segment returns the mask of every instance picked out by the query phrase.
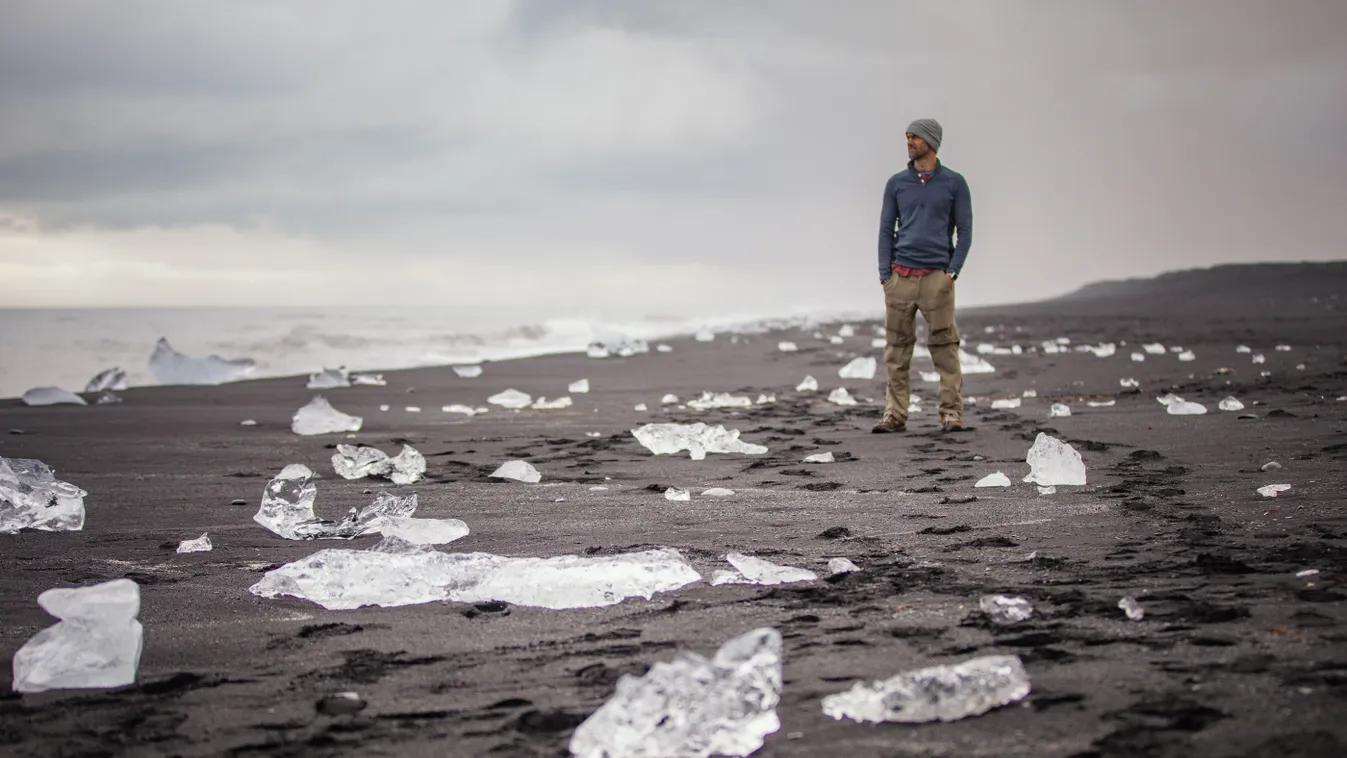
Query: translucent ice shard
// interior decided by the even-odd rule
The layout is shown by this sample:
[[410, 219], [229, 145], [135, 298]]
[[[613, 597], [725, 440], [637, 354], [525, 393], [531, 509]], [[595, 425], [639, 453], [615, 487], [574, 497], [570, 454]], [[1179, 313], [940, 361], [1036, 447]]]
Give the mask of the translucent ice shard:
[[785, 341], [778, 342], [778, 350], [782, 352], [794, 352], [798, 351], [798, 347], [795, 342]]
[[986, 656], [950, 666], [938, 666], [909, 671], [887, 680], [856, 684], [849, 691], [824, 697], [822, 706], [825, 714], [835, 719], [847, 718], [860, 722], [888, 722], [918, 723], [936, 721], [948, 722], [982, 714], [993, 709], [1023, 699], [1030, 691], [1030, 682], [1018, 656]]
[[399, 455], [391, 458], [377, 448], [339, 444], [332, 458], [334, 470], [340, 476], [349, 480], [358, 479], [371, 476], [388, 478], [395, 484], [404, 485], [411, 484], [421, 479], [426, 469], [425, 457], [409, 445], [405, 445]]
[[337, 411], [322, 395], [315, 397], [306, 405], [298, 410], [292, 418], [292, 432], [302, 436], [309, 436], [322, 434], [359, 431], [363, 423], [362, 418]]
[[568, 746], [574, 758], [707, 758], [711, 756], [747, 756], [761, 748], [765, 737], [781, 728], [776, 711], [782, 686], [780, 634], [772, 628], [760, 628], [727, 641], [712, 659], [681, 650], [672, 661], [655, 663], [643, 678], [625, 674], [617, 683], [614, 695], [575, 730]]
[[734, 491], [726, 488], [716, 487], [707, 489], [701, 492], [702, 497], [726, 497], [734, 495]]
[[83, 500], [87, 493], [75, 485], [56, 479], [53, 470], [42, 462], [31, 459], [8, 459], [0, 456], [0, 533], [12, 533], [25, 528], [47, 531], [77, 531], [82, 529], [85, 521], [85, 510]]
[[1037, 398], [1037, 393], [1035, 389], [1027, 389], [1023, 391], [1022, 396], [1024, 398]]
[[441, 407], [442, 412], [451, 413], [458, 413], [468, 416], [472, 416], [476, 414], [476, 410], [470, 406], [459, 404], [452, 404]]
[[1275, 347], [1275, 351], [1282, 352], [1288, 352], [1292, 350], [1292, 346], [1284, 344], [1280, 344]]
[[496, 394], [488, 398], [487, 403], [497, 405], [510, 409], [521, 409], [527, 407], [532, 401], [531, 396], [526, 393], [521, 392], [511, 388]]
[[127, 373], [118, 367], [114, 367], [105, 370], [96, 375], [85, 385], [84, 393], [97, 393], [107, 391], [119, 391], [127, 389]]
[[1144, 611], [1142, 607], [1136, 600], [1131, 597], [1124, 597], [1119, 601], [1117, 605], [1125, 614], [1129, 620], [1136, 621], [1141, 621], [1144, 617]]
[[1119, 380], [1120, 386], [1124, 388], [1139, 388], [1139, 382], [1134, 378], [1123, 378]]
[[871, 347], [877, 349], [886, 347], [886, 339], [882, 337], [872, 338]]
[[803, 459], [803, 463], [822, 464], [832, 463], [836, 461], [833, 452], [829, 451], [824, 453], [809, 455]]
[[281, 537], [294, 540], [323, 539], [346, 539], [378, 532], [385, 517], [410, 516], [417, 506], [416, 496], [400, 497], [380, 492], [374, 502], [362, 509], [352, 508], [345, 519], [336, 523], [319, 519], [313, 511], [317, 488], [312, 482], [313, 472], [301, 464], [290, 464], [267, 484], [259, 510], [253, 520]]
[[142, 627], [136, 619], [140, 607], [138, 585], [130, 579], [118, 579], [88, 587], [49, 589], [38, 596], [39, 606], [62, 621], [34, 635], [13, 656], [13, 690], [28, 693], [71, 688], [113, 688], [134, 683], [142, 647]]
[[447, 544], [469, 535], [469, 529], [465, 522], [458, 519], [435, 519], [392, 516], [384, 518], [380, 530], [383, 535], [400, 539], [414, 545], [432, 545]]
[[344, 366], [333, 369], [324, 367], [320, 372], [310, 374], [306, 387], [308, 389], [321, 389], [342, 388], [351, 386], [351, 378], [348, 370]]
[[1021, 407], [1022, 403], [1022, 398], [1002, 398], [994, 400], [990, 406], [994, 409], [1013, 409]]
[[1218, 406], [1221, 411], [1236, 411], [1243, 410], [1245, 406], [1240, 400], [1232, 396], [1228, 396], [1220, 401]]
[[1178, 353], [1178, 360], [1186, 362], [1190, 362], [1195, 360], [1195, 355], [1192, 351], [1189, 350]]
[[458, 365], [452, 366], [452, 369], [457, 376], [461, 378], [475, 378], [482, 375], [483, 369], [481, 365]]
[[755, 403], [761, 405], [766, 404], [772, 404], [776, 402], [776, 398], [775, 394], [760, 393]]
[[99, 392], [94, 402], [99, 405], [117, 404], [122, 402], [122, 398], [111, 391], [105, 391]]
[[1289, 484], [1271, 484], [1257, 489], [1257, 493], [1266, 498], [1275, 498], [1282, 492], [1288, 491], [1293, 487]]
[[858, 572], [860, 569], [856, 564], [849, 559], [844, 557], [836, 557], [829, 560], [828, 565], [829, 574], [835, 576], [841, 574]]
[[672, 501], [690, 501], [690, 494], [688, 490], [674, 487], [670, 487], [665, 490], [664, 495], [665, 499]]
[[1164, 345], [1159, 343], [1143, 344], [1143, 350], [1149, 354], [1161, 355], [1165, 354], [1166, 350]]
[[920, 371], [919, 374], [920, 378], [923, 382], [934, 383], [940, 382], [941, 378], [939, 372], [934, 372]]
[[207, 533], [203, 533], [199, 538], [180, 541], [176, 551], [178, 553], [208, 552], [213, 550], [213, 546], [209, 538]]
[[29, 406], [47, 406], [59, 404], [88, 405], [87, 401], [75, 394], [61, 388], [52, 386], [45, 386], [30, 389], [24, 392], [21, 398], [24, 403]]
[[830, 343], [830, 344], [839, 345], [844, 344], [845, 339], [840, 336], [835, 335], [828, 338]]
[[661, 404], [664, 405], [676, 404], [680, 402], [679, 398], [675, 395], [671, 394], [665, 394], [661, 400]]
[[648, 411], [648, 406], [644, 403], [639, 403], [633, 407], [634, 411], [640, 412], [644, 412]]
[[699, 342], [709, 342], [714, 341], [716, 334], [708, 329], [700, 329], [695, 335], [695, 340]]
[[1130, 359], [1134, 362], [1145, 362], [1145, 354], [1138, 352], [1131, 352]]
[[161, 385], [216, 385], [245, 378], [253, 372], [256, 366], [252, 358], [226, 359], [211, 354], [205, 358], [194, 358], [177, 352], [164, 337], [157, 342], [148, 364], [150, 372]]
[[[979, 374], [994, 373], [996, 369], [993, 365], [978, 355], [968, 353], [959, 349], [959, 357], [962, 374]], [[929, 357], [929, 349], [927, 353]]]
[[801, 392], [817, 391], [819, 387], [817, 380], [809, 374], [796, 386], [796, 391]]
[[1258, 353], [1253, 355], [1251, 361], [1254, 364], [1265, 364], [1265, 357], [1262, 353]]
[[868, 380], [874, 378], [877, 368], [877, 360], [873, 357], [861, 357], [853, 360], [838, 370], [838, 376], [845, 379], [857, 379]]
[[727, 561], [749, 581], [756, 584], [769, 585], [817, 580], [818, 576], [812, 571], [773, 563], [764, 559], [737, 553], [729, 553], [726, 557]]
[[1050, 417], [1067, 417], [1071, 416], [1071, 410], [1068, 405], [1060, 403], [1053, 403], [1050, 408]]
[[531, 464], [522, 460], [512, 460], [503, 464], [494, 471], [490, 476], [496, 478], [509, 479], [527, 483], [538, 483], [541, 479], [541, 473]]
[[568, 396], [563, 396], [555, 400], [549, 401], [544, 397], [540, 397], [533, 403], [531, 407], [538, 410], [555, 410], [564, 409], [572, 406], [574, 401]]
[[746, 396], [736, 396], [729, 393], [714, 393], [704, 391], [699, 398], [689, 401], [686, 405], [697, 410], [705, 410], [730, 407], [749, 407], [753, 404], [752, 399]]
[[1243, 354], [1251, 353], [1251, 348], [1246, 345], [1238, 345], [1235, 352]]
[[356, 373], [349, 374], [350, 384], [355, 385], [380, 386], [386, 386], [387, 383], [382, 374]]
[[1026, 460], [1032, 471], [1023, 481], [1047, 486], [1068, 485], [1086, 485], [1086, 469], [1078, 452], [1070, 445], [1040, 432], [1028, 452]]
[[1172, 401], [1166, 404], [1167, 413], [1171, 415], [1202, 415], [1207, 413], [1207, 408], [1203, 405], [1199, 403], [1187, 401], [1181, 398], [1175, 397]]
[[1044, 496], [1056, 494], [1056, 486], [1041, 486], [1041, 485], [1037, 488], [1040, 496]]
[[575, 394], [582, 394], [590, 392], [590, 383], [588, 379], [580, 379], [568, 385], [568, 392]]
[[828, 401], [834, 404], [842, 406], [852, 406], [857, 405], [857, 401], [852, 397], [844, 387], [839, 387], [830, 393], [828, 397]]
[[999, 625], [1009, 625], [1026, 620], [1032, 616], [1033, 608], [1029, 601], [1021, 597], [1001, 595], [984, 595], [979, 600], [979, 607], [987, 616], [990, 620]]
[[678, 453], [687, 449], [692, 460], [703, 460], [708, 453], [740, 453], [752, 455], [763, 455], [769, 450], [764, 446], [744, 442], [739, 439], [740, 430], [726, 430], [722, 425], [712, 426], [699, 422], [692, 424], [646, 424], [630, 431], [640, 444], [656, 455]]
[[656, 347], [656, 351], [662, 353], [669, 353], [673, 351], [673, 349], [670, 345], [664, 344], [658, 344]]
[[977, 482], [974, 486], [979, 488], [992, 487], [1007, 487], [1011, 486], [1011, 480], [1002, 472], [998, 471], [984, 477]]
[[1109, 407], [1116, 405], [1116, 400], [1112, 399], [1097, 401], [1087, 401], [1087, 406], [1092, 408]]

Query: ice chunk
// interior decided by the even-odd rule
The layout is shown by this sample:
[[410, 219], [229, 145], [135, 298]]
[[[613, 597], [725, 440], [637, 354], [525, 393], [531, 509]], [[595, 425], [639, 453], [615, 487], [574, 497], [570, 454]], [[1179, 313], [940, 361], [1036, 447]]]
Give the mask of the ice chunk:
[[717, 487], [707, 489], [701, 492], [701, 496], [706, 497], [728, 497], [735, 494], [733, 490]]
[[363, 422], [362, 418], [337, 411], [322, 395], [313, 398], [308, 404], [297, 411], [292, 418], [292, 430], [295, 434], [306, 436], [334, 433], [359, 431]]
[[690, 501], [690, 495], [689, 490], [672, 487], [670, 487], [665, 490], [664, 495], [665, 499], [672, 501]]
[[656, 455], [675, 454], [687, 449], [692, 460], [703, 460], [707, 453], [740, 453], [752, 455], [766, 454], [768, 447], [744, 442], [739, 439], [739, 430], [728, 430], [719, 425], [712, 427], [699, 422], [692, 424], [646, 424], [630, 431], [639, 443]]
[[[993, 365], [984, 359], [977, 355], [968, 353], [959, 349], [959, 357], [962, 374], [979, 374], [994, 373], [996, 370]], [[929, 358], [929, 349], [926, 354]]]
[[711, 586], [720, 586], [730, 584], [753, 584], [738, 572], [733, 570], [717, 570], [712, 575], [710, 582]]
[[1056, 486], [1038, 486], [1038, 492], [1040, 496], [1044, 496], [1056, 494]]
[[528, 483], [538, 483], [541, 479], [541, 473], [531, 464], [522, 460], [512, 460], [503, 464], [494, 471], [490, 476], [496, 478], [510, 479]]
[[778, 350], [782, 352], [793, 352], [798, 351], [798, 347], [795, 342], [785, 341], [778, 342]]
[[199, 538], [191, 540], [184, 540], [180, 542], [176, 550], [177, 553], [183, 553], [206, 552], [213, 550], [213, 546], [209, 538], [207, 533], [203, 533]]
[[382, 374], [356, 373], [351, 373], [349, 378], [352, 385], [381, 386], [386, 386], [387, 383]]
[[839, 345], [844, 344], [845, 340], [841, 337], [835, 335], [828, 338], [830, 343], [834, 345]]
[[1166, 409], [1168, 414], [1173, 415], [1201, 415], [1207, 413], [1207, 409], [1203, 404], [1188, 401], [1176, 396], [1170, 402], [1166, 403]]
[[1260, 353], [1253, 355], [1251, 361], [1254, 364], [1264, 364], [1266, 359], [1264, 355]]
[[1260, 470], [1265, 472], [1282, 469], [1284, 467], [1278, 462], [1274, 461], [1270, 461], [1262, 466]]
[[588, 379], [580, 379], [568, 385], [568, 392], [575, 394], [582, 394], [590, 392], [590, 384]]
[[1190, 350], [1186, 350], [1178, 354], [1178, 360], [1186, 362], [1190, 362], [1195, 360], [1195, 354]]
[[1109, 407], [1116, 405], [1116, 400], [1112, 399], [1099, 401], [1087, 401], [1087, 406], [1092, 408]]
[[1158, 343], [1143, 344], [1143, 350], [1149, 354], [1162, 355], [1166, 353], [1165, 345]]
[[1026, 620], [1032, 616], [1033, 610], [1031, 603], [1023, 598], [1015, 596], [997, 595], [984, 595], [979, 600], [979, 607], [993, 623], [1000, 625], [1007, 625], [1016, 623]]
[[475, 378], [482, 375], [483, 369], [481, 365], [474, 364], [472, 365], [458, 365], [452, 366], [452, 369], [457, 376], [461, 378]]
[[886, 339], [882, 337], [872, 339], [871, 344], [872, 348], [886, 348]]
[[998, 471], [980, 479], [974, 486], [978, 488], [993, 487], [1007, 487], [1011, 486], [1011, 480], [1002, 472]]
[[839, 329], [837, 333], [838, 336], [846, 338], [854, 336], [855, 333], [853, 325], [847, 324], [843, 324]]
[[803, 459], [803, 463], [823, 464], [835, 462], [834, 454], [830, 451], [823, 453], [810, 455]]
[[115, 404], [123, 402], [121, 397], [110, 391], [103, 391], [98, 394], [94, 402], [98, 405], [102, 405]]
[[384, 536], [400, 539], [414, 545], [433, 545], [446, 544], [462, 538], [470, 534], [466, 523], [458, 519], [431, 519], [400, 516], [384, 517], [380, 530]]
[[149, 370], [161, 385], [216, 385], [245, 378], [254, 371], [256, 364], [251, 358], [225, 359], [215, 355], [210, 355], [203, 359], [194, 358], [178, 352], [170, 345], [166, 338], [160, 338], [149, 360]]
[[715, 333], [708, 329], [701, 329], [695, 333], [695, 340], [699, 342], [712, 342], [715, 338]]
[[726, 393], [720, 393], [714, 394], [704, 391], [699, 398], [688, 402], [688, 406], [697, 410], [705, 410], [729, 407], [750, 407], [753, 403], [748, 396], [737, 396]]
[[1026, 459], [1031, 468], [1031, 472], [1023, 481], [1047, 486], [1068, 485], [1086, 485], [1086, 469], [1079, 453], [1070, 445], [1040, 432], [1028, 452]]
[[1132, 352], [1130, 355], [1130, 359], [1134, 362], [1145, 362], [1145, 354], [1138, 352]]
[[77, 395], [61, 388], [52, 386], [45, 386], [30, 389], [24, 392], [21, 398], [24, 403], [29, 406], [47, 406], [60, 404], [88, 405], [84, 399]]
[[1050, 417], [1068, 417], [1072, 415], [1071, 409], [1068, 405], [1060, 403], [1053, 403], [1050, 408]]
[[476, 410], [470, 406], [459, 404], [452, 404], [441, 407], [442, 412], [463, 414], [470, 417], [476, 414]]
[[308, 389], [319, 389], [342, 388], [351, 386], [351, 377], [346, 367], [339, 367], [335, 369], [325, 367], [319, 372], [310, 375], [306, 387]]
[[421, 412], [421, 408], [418, 406], [405, 406], [404, 409], [406, 412], [413, 413], [417, 413]]
[[404, 445], [398, 456], [391, 458], [377, 448], [339, 444], [332, 458], [334, 469], [337, 474], [348, 480], [371, 476], [389, 478], [394, 484], [403, 485], [411, 484], [421, 479], [426, 469], [425, 457], [409, 445]]
[[796, 391], [801, 392], [806, 392], [817, 391], [819, 387], [817, 380], [809, 374], [796, 386]]
[[844, 406], [852, 406], [857, 405], [857, 401], [852, 397], [844, 387], [840, 387], [831, 392], [828, 397], [828, 401], [837, 405]]
[[1271, 484], [1257, 489], [1257, 493], [1266, 498], [1275, 498], [1282, 492], [1288, 491], [1293, 487], [1289, 484]]
[[990, 408], [997, 409], [1013, 409], [1021, 407], [1022, 403], [1022, 398], [1003, 398], [994, 400], [993, 401]]
[[676, 404], [680, 402], [678, 396], [671, 394], [665, 394], [661, 400], [661, 404], [664, 405]]
[[673, 349], [670, 345], [664, 344], [658, 344], [656, 347], [656, 351], [662, 353], [669, 353], [673, 351]]
[[856, 564], [849, 559], [844, 557], [836, 557], [829, 560], [828, 565], [829, 575], [836, 576], [841, 574], [858, 572], [860, 569]]
[[86, 587], [48, 589], [38, 596], [39, 605], [60, 622], [37, 633], [13, 654], [13, 691], [32, 694], [55, 689], [120, 687], [134, 683], [142, 647], [142, 627], [136, 619], [140, 608], [139, 587], [134, 581], [124, 578]]
[[1139, 382], [1134, 378], [1123, 378], [1119, 380], [1120, 386], [1124, 388], [1139, 388]]
[[1024, 398], [1037, 398], [1037, 393], [1035, 389], [1027, 389], [1023, 391], [1022, 396]]
[[540, 397], [532, 404], [532, 408], [540, 410], [552, 410], [568, 408], [573, 405], [572, 399], [568, 396], [563, 396], [553, 401], [549, 401], [544, 397]]
[[919, 374], [921, 380], [930, 383], [938, 383], [941, 378], [939, 372], [934, 372], [920, 371]]
[[1281, 352], [1288, 352], [1292, 350], [1292, 346], [1284, 344], [1280, 344], [1275, 347], [1276, 351]]
[[47, 531], [77, 531], [82, 529], [85, 521], [85, 510], [83, 500], [87, 493], [75, 485], [56, 479], [52, 468], [37, 460], [0, 457], [0, 533], [13, 533], [25, 528]]
[[1018, 656], [985, 656], [950, 666], [938, 666], [909, 671], [889, 679], [868, 684], [858, 683], [845, 692], [824, 697], [822, 705], [824, 713], [835, 719], [847, 718], [860, 722], [885, 722], [918, 723], [936, 721], [949, 722], [981, 714], [1024, 698], [1030, 691], [1030, 681]]
[[118, 367], [112, 367], [99, 373], [89, 380], [84, 390], [85, 393], [96, 393], [108, 391], [119, 391], [127, 389], [127, 373]]
[[838, 376], [845, 379], [855, 379], [868, 380], [874, 378], [877, 368], [877, 360], [873, 357], [860, 357], [849, 362], [838, 371]]
[[250, 591], [265, 598], [286, 595], [306, 599], [330, 610], [346, 610], [368, 605], [390, 607], [448, 600], [469, 603], [497, 601], [556, 610], [614, 605], [629, 597], [649, 597], [678, 588], [702, 578], [676, 550], [663, 548], [641, 552], [597, 557], [561, 556], [550, 558], [514, 558], [481, 553], [444, 553], [427, 549], [391, 551], [324, 550], [268, 572]]
[[240, 425], [250, 427], [257, 426], [257, 421], [250, 419], [246, 419], [242, 421], [241, 420]]
[[313, 511], [317, 488], [312, 482], [313, 472], [302, 464], [289, 464], [267, 484], [259, 510], [253, 520], [281, 537], [294, 540], [323, 539], [346, 539], [379, 532], [383, 519], [389, 517], [410, 516], [417, 507], [417, 496], [399, 497], [381, 492], [371, 504], [361, 509], [352, 508], [345, 519], [336, 523], [319, 519]]
[[1308, 569], [1297, 572], [1295, 575], [1298, 578], [1306, 578], [1316, 576], [1321, 572], [1317, 569]]
[[1144, 610], [1136, 600], [1131, 597], [1123, 597], [1117, 605], [1125, 614], [1128, 619], [1134, 621], [1141, 621], [1144, 617]]
[[1239, 411], [1244, 409], [1244, 404], [1239, 400], [1232, 396], [1228, 396], [1220, 401], [1218, 406], [1221, 411]]
[[808, 570], [775, 564], [767, 560], [738, 553], [729, 553], [726, 557], [727, 561], [749, 581], [756, 584], [771, 585], [818, 580], [817, 574]]
[[1251, 348], [1246, 345], [1239, 345], [1236, 349], [1236, 353], [1244, 354], [1251, 353]]
[[768, 394], [760, 393], [755, 403], [760, 405], [765, 404], [771, 404], [776, 402], [776, 398], [775, 394]]
[[568, 746], [574, 758], [706, 758], [710, 756], [746, 756], [760, 749], [766, 735], [776, 732], [781, 726], [776, 711], [782, 685], [780, 634], [773, 629], [764, 627], [727, 641], [712, 659], [683, 650], [670, 662], [657, 662], [643, 678], [625, 674], [617, 683], [615, 694], [574, 731]]
[[532, 397], [526, 393], [511, 388], [494, 395], [488, 398], [487, 402], [490, 404], [498, 405], [508, 409], [521, 409], [527, 407], [532, 401]]

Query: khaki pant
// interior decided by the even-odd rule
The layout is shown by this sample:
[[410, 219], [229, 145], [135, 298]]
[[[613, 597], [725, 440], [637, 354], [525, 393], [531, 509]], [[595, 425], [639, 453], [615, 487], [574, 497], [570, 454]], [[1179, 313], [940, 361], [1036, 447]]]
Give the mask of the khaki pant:
[[886, 334], [885, 361], [888, 373], [885, 416], [903, 422], [907, 420], [910, 394], [910, 366], [916, 340], [916, 313], [920, 311], [929, 328], [928, 345], [936, 369], [940, 376], [940, 415], [942, 423], [962, 421], [962, 374], [958, 355], [960, 339], [955, 320], [955, 285], [944, 272], [935, 272], [919, 277], [903, 277], [894, 273], [884, 285], [886, 312], [885, 326]]

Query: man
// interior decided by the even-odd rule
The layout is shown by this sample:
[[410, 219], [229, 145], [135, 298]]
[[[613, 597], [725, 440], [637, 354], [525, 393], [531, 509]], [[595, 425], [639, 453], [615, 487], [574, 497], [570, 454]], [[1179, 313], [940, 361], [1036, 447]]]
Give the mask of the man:
[[918, 119], [910, 124], [906, 134], [909, 159], [908, 168], [890, 178], [884, 190], [878, 249], [879, 277], [884, 290], [886, 309], [886, 339], [885, 356], [888, 378], [884, 418], [871, 430], [876, 433], [905, 432], [910, 393], [910, 365], [916, 340], [915, 315], [920, 311], [930, 330], [927, 343], [940, 379], [940, 423], [945, 431], [962, 431], [962, 378], [959, 356], [960, 339], [955, 320], [955, 285], [972, 242], [972, 216], [970, 192], [963, 176], [941, 164], [937, 157], [944, 132], [935, 119]]

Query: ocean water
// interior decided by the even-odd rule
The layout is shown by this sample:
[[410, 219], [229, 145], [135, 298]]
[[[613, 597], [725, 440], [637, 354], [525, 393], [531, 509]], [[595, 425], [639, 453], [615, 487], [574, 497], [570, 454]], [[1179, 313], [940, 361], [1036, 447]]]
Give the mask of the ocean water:
[[148, 370], [148, 359], [158, 338], [166, 337], [177, 351], [193, 357], [253, 358], [258, 364], [252, 378], [306, 374], [328, 367], [344, 366], [352, 370], [377, 370], [487, 361], [585, 350], [589, 342], [623, 336], [655, 341], [693, 333], [699, 329], [754, 331], [763, 325], [822, 323], [876, 315], [813, 308], [785, 314], [748, 314], [678, 318], [647, 316], [624, 318], [619, 314], [556, 317], [513, 309], [471, 309], [424, 307], [308, 308], [0, 309], [0, 397], [15, 397], [35, 386], [58, 386], [78, 393], [96, 373], [115, 365], [127, 371], [131, 387], [157, 384]]

